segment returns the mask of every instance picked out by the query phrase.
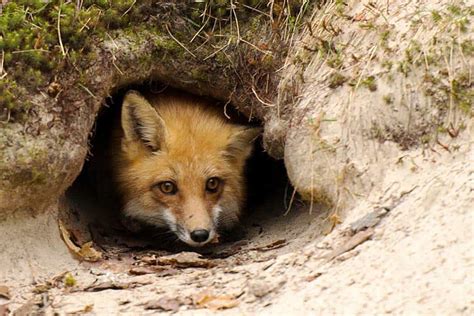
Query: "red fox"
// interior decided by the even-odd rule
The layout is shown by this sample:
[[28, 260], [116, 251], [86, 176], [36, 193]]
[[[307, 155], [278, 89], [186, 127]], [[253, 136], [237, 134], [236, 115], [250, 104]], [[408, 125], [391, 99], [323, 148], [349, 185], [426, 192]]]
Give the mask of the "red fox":
[[112, 153], [114, 175], [123, 204], [122, 211], [125, 217], [150, 225], [167, 228], [176, 234], [180, 240], [191, 246], [201, 246], [217, 239], [219, 229], [231, 228], [237, 223], [245, 197], [245, 187], [244, 170], [246, 162], [252, 151], [254, 141], [262, 129], [228, 123], [220, 111], [202, 99], [186, 95], [164, 93], [145, 97], [135, 91], [129, 91], [124, 98], [121, 115], [121, 124]]

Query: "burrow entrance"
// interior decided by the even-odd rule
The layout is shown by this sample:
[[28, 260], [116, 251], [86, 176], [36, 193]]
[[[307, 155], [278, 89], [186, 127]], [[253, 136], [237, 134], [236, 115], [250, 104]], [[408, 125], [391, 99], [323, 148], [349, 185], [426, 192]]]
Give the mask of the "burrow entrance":
[[[61, 219], [71, 234], [71, 240], [78, 245], [93, 241], [95, 247], [103, 253], [105, 258], [122, 260], [126, 258], [136, 258], [138, 253], [157, 252], [161, 255], [173, 254], [188, 251], [196, 252], [207, 258], [215, 258], [240, 257], [239, 264], [244, 260], [259, 260], [254, 257], [247, 256], [248, 251], [259, 251], [275, 255], [293, 251], [322, 236], [327, 227], [327, 210], [317, 209], [311, 214], [308, 207], [295, 195], [287, 177], [283, 161], [275, 160], [264, 151], [259, 138], [256, 142], [253, 155], [248, 161], [246, 170], [247, 184], [247, 202], [241, 218], [241, 224], [226, 234], [225, 238], [217, 245], [210, 245], [200, 248], [193, 248], [182, 243], [171, 233], [152, 228], [141, 233], [131, 232], [123, 226], [120, 220], [120, 207], [112, 185], [107, 183], [109, 175], [98, 166], [97, 160], [107, 154], [110, 134], [120, 112], [123, 96], [128, 89], [153, 91], [155, 93], [167, 93], [168, 87], [156, 84], [143, 86], [131, 86], [119, 90], [106, 100], [97, 120], [96, 125], [90, 140], [90, 153], [79, 176], [66, 193], [63, 200]], [[264, 126], [261, 122], [252, 121], [230, 106], [216, 101], [216, 106], [220, 106], [233, 123]]]

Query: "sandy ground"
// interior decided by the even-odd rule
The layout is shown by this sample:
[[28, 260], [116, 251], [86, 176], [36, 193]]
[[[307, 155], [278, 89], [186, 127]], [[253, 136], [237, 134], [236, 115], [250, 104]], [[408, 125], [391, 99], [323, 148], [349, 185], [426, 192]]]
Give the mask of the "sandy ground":
[[[11, 310], [40, 311], [50, 314], [86, 313], [98, 315], [176, 313], [180, 315], [206, 315], [219, 311], [225, 314], [322, 314], [378, 314], [382, 313], [455, 314], [471, 315], [474, 311], [473, 262], [474, 225], [472, 207], [474, 200], [473, 186], [474, 172], [470, 145], [465, 145], [457, 154], [416, 151], [404, 156], [404, 162], [386, 161], [387, 169], [383, 185], [376, 188], [347, 213], [343, 222], [326, 236], [327, 214], [318, 213], [315, 209], [310, 215], [306, 206], [296, 205], [287, 216], [253, 218], [252, 222], [261, 224], [249, 230], [249, 240], [226, 245], [201, 256], [191, 252], [181, 252], [172, 260], [165, 261], [167, 253], [152, 251], [131, 251], [117, 255], [119, 248], [109, 248], [110, 259], [97, 262], [69, 265], [67, 270], [53, 271], [57, 278], [43, 278], [36, 276], [34, 284], [18, 287], [13, 278], [7, 283], [12, 299], [0, 301]], [[69, 271], [75, 285], [66, 286], [68, 277], [63, 274]]]

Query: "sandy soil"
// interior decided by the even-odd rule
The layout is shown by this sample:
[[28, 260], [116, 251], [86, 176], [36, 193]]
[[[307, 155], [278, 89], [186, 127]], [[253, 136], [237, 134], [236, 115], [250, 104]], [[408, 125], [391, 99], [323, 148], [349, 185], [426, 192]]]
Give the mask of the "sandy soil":
[[[127, 251], [120, 254], [120, 247], [108, 249], [110, 258], [99, 262], [69, 265], [68, 269], [53, 271], [57, 278], [34, 278], [36, 283], [18, 287], [14, 276], [8, 285], [13, 299], [5, 302], [10, 310], [39, 311], [53, 313], [127, 314], [132, 315], [176, 312], [181, 315], [210, 314], [221, 308], [225, 314], [301, 314], [312, 313], [346, 314], [412, 313], [469, 314], [474, 313], [473, 264], [473, 187], [474, 173], [470, 145], [464, 145], [457, 154], [417, 151], [403, 156], [403, 163], [386, 161], [387, 170], [384, 183], [348, 212], [343, 223], [324, 237], [327, 215], [316, 210], [310, 215], [306, 206], [298, 205], [291, 210], [288, 216], [253, 218], [251, 222], [261, 224], [249, 231], [248, 240], [219, 247], [201, 257], [192, 252], [182, 252], [172, 260], [165, 260], [167, 253], [152, 251]], [[66, 271], [75, 279], [74, 286], [67, 285]]]

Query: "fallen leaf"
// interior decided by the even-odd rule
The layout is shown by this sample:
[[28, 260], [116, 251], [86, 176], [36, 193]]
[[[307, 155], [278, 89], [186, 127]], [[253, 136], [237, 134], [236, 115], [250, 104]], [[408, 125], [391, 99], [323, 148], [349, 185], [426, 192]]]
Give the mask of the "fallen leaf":
[[85, 306], [83, 310], [84, 313], [88, 313], [92, 312], [94, 305], [95, 304], [89, 304]]
[[152, 255], [153, 256], [144, 256], [140, 258], [140, 262], [142, 262], [146, 264], [152, 265], [156, 265], [157, 264], [157, 260], [156, 256]]
[[340, 247], [334, 250], [330, 253], [323, 258], [325, 258], [329, 261], [339, 256], [344, 253], [349, 251], [371, 238], [371, 237], [374, 233], [374, 229], [373, 228], [369, 228], [369, 229], [362, 231], [361, 231], [353, 236], [346, 242]]
[[83, 315], [89, 313], [91, 313], [93, 310], [94, 304], [88, 304], [86, 305], [80, 309], [76, 310], [70, 311], [67, 312], [67, 315]]
[[215, 311], [219, 310], [232, 308], [237, 306], [239, 302], [233, 296], [227, 295], [214, 295], [206, 290], [205, 292], [199, 294], [195, 297], [194, 302], [195, 306], [199, 308], [206, 308]]
[[155, 272], [152, 268], [148, 267], [134, 267], [129, 270], [129, 274], [134, 275], [140, 275], [151, 274]]
[[80, 249], [78, 254], [85, 260], [87, 261], [94, 262], [99, 260], [102, 259], [102, 253], [94, 248], [93, 249], [93, 245], [92, 241], [91, 241], [82, 245]]
[[267, 251], [277, 249], [287, 245], [286, 239], [281, 239], [273, 242], [264, 246], [256, 247], [250, 249], [250, 250], [263, 251]]
[[152, 281], [143, 282], [145, 281], [140, 282], [136, 281], [128, 282], [113, 281], [110, 280], [106, 281], [92, 284], [88, 286], [84, 289], [84, 291], [91, 292], [96, 292], [111, 289], [127, 289], [134, 288], [150, 284], [151, 282]]
[[45, 283], [41, 284], [36, 285], [32, 291], [32, 292], [36, 294], [40, 294], [44, 293], [48, 291], [53, 287], [52, 284], [48, 284]]
[[68, 248], [74, 255], [78, 256], [82, 260], [94, 262], [100, 260], [102, 257], [102, 253], [93, 248], [93, 244], [92, 241], [87, 242], [80, 247], [75, 244], [71, 239], [71, 235], [64, 225], [60, 219], [58, 223], [62, 238]]
[[0, 285], [0, 298], [4, 298], [8, 300], [11, 298], [11, 295], [8, 287], [3, 285]]
[[138, 275], [153, 274], [160, 277], [169, 276], [178, 274], [178, 270], [172, 268], [152, 267], [134, 267], [129, 270], [129, 274], [134, 275]]
[[179, 268], [188, 268], [195, 267], [210, 268], [216, 266], [216, 264], [210, 260], [202, 258], [198, 253], [192, 252], [183, 252], [173, 255], [165, 256], [156, 258], [156, 264], [163, 265], [170, 265]]
[[305, 279], [305, 281], [310, 282], [314, 281], [316, 279], [322, 275], [322, 273], [320, 272], [318, 272], [307, 276]]
[[359, 22], [359, 21], [363, 21], [367, 20], [365, 18], [365, 13], [361, 12], [356, 14], [355, 15], [353, 18], [353, 20]]
[[375, 226], [379, 223], [384, 216], [387, 215], [390, 210], [390, 209], [386, 207], [382, 207], [375, 210], [374, 211], [367, 214], [361, 218], [350, 224], [350, 229], [352, 234], [355, 234], [359, 232]]
[[144, 306], [145, 309], [150, 310], [159, 310], [177, 312], [182, 304], [182, 301], [177, 298], [163, 297], [161, 297], [161, 298], [147, 302]]

